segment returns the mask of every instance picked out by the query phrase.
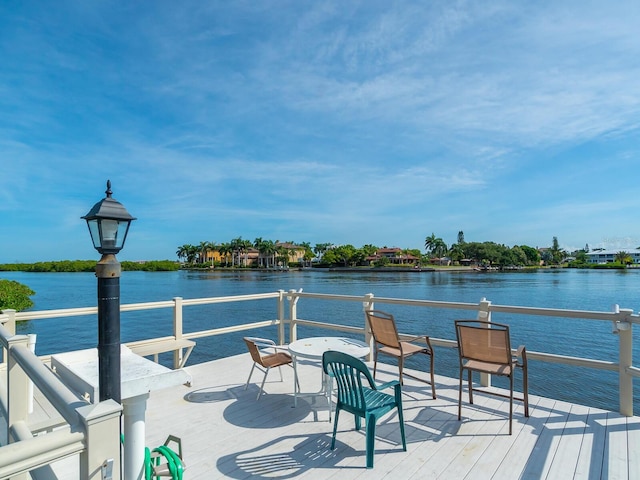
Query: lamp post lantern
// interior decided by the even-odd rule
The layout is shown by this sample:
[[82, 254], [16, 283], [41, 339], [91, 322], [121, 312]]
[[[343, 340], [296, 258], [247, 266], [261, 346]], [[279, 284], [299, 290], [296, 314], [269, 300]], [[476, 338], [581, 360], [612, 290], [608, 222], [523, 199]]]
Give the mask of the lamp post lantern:
[[121, 404], [120, 357], [120, 280], [121, 267], [115, 255], [123, 248], [130, 224], [135, 218], [130, 215], [121, 203], [112, 198], [111, 183], [108, 179], [107, 184], [106, 197], [94, 205], [90, 211], [83, 217], [87, 222], [94, 247], [102, 256], [96, 266], [98, 311], [98, 353], [99, 375], [99, 400], [113, 399]]

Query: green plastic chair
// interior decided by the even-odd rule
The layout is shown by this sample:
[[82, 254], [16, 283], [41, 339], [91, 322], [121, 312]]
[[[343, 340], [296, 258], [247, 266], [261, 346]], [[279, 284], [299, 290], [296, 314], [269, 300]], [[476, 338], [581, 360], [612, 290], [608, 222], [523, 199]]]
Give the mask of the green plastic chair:
[[[396, 380], [377, 386], [374, 381], [368, 367], [360, 360], [350, 355], [336, 351], [328, 351], [323, 354], [323, 368], [325, 373], [335, 379], [338, 390], [331, 449], [335, 449], [335, 443], [339, 414], [342, 409], [355, 415], [355, 429], [360, 430], [362, 417], [366, 422], [366, 468], [373, 468], [375, 429], [378, 419], [393, 409], [397, 409], [398, 413], [403, 450], [407, 451], [406, 444], [400, 383]], [[380, 391], [390, 387], [394, 387], [394, 396]], [[368, 386], [363, 385], [363, 377], [367, 380]]]

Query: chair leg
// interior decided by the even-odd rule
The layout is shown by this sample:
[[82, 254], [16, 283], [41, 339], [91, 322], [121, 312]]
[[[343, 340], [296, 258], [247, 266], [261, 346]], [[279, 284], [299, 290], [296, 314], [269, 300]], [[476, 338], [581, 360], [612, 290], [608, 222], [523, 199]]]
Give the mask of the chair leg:
[[510, 400], [509, 421], [509, 435], [512, 435], [512, 420], [513, 412], [514, 380], [514, 372], [512, 367], [511, 375], [509, 376], [510, 382]]
[[432, 395], [433, 399], [436, 399], [435, 379], [434, 376], [434, 360], [433, 351], [430, 355], [430, 375], [432, 390]]
[[269, 372], [270, 368], [266, 368], [264, 377], [263, 378], [257, 398], [257, 400], [259, 400], [261, 395], [262, 394], [264, 385], [266, 381], [267, 376]]
[[405, 451], [407, 451], [405, 432], [404, 423], [402, 404], [400, 403], [397, 407], [398, 413], [398, 417], [400, 428], [401, 437], [403, 449]]
[[375, 349], [374, 354], [374, 363], [373, 372], [373, 376], [374, 380], [376, 378], [377, 366], [377, 360], [378, 354], [377, 349]]
[[463, 387], [463, 370], [464, 369], [460, 368], [459, 375], [459, 391], [458, 412], [458, 418], [459, 422], [461, 419], [461, 415], [462, 397], [463, 391], [462, 393]]
[[529, 411], [528, 388], [528, 373], [526, 364], [523, 368], [523, 393], [524, 403], [525, 417], [529, 417]]
[[469, 368], [468, 373], [468, 381], [469, 399], [469, 403], [472, 404], [473, 404], [473, 397], [472, 378], [472, 372]]
[[373, 468], [374, 458], [374, 447], [375, 435], [376, 419], [375, 415], [369, 414], [366, 420], [366, 464], [367, 468]]
[[250, 371], [250, 372], [249, 376], [245, 385], [245, 390], [247, 389], [251, 378], [255, 367], [256, 366], [255, 362], [254, 362]]
[[402, 386], [403, 384], [403, 371], [404, 361], [404, 357], [400, 356], [398, 359], [399, 369], [399, 381]]
[[340, 410], [340, 409], [337, 405], [334, 420], [333, 432], [331, 446], [331, 450], [335, 450], [335, 442], [337, 429], [338, 421]]

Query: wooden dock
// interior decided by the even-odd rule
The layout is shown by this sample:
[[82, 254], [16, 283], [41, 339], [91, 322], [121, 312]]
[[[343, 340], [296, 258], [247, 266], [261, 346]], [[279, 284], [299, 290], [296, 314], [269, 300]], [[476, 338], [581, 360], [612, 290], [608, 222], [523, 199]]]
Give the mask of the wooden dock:
[[[524, 418], [521, 402], [515, 402], [513, 435], [508, 435], [508, 399], [474, 393], [475, 405], [468, 405], [465, 391], [462, 422], [457, 419], [458, 379], [436, 376], [438, 399], [432, 400], [429, 385], [406, 377], [403, 391], [407, 452], [402, 451], [396, 413], [391, 413], [380, 421], [376, 430], [374, 469], [365, 469], [365, 434], [354, 430], [353, 416], [343, 413], [340, 418], [335, 451], [330, 449], [332, 427], [324, 397], [302, 397], [294, 409], [292, 368], [283, 367], [284, 382], [280, 382], [277, 370], [271, 371], [261, 400], [255, 400], [262, 374], [256, 371], [248, 390], [244, 386], [252, 363], [248, 353], [185, 368], [193, 377], [192, 387], [183, 386], [150, 393], [147, 412], [147, 444], [152, 447], [163, 443], [168, 434], [181, 437], [186, 465], [185, 480], [265, 478], [327, 478], [454, 479], [640, 479], [640, 418], [536, 396], [530, 398], [530, 418]], [[300, 362], [302, 391], [316, 391], [320, 388], [321, 371], [318, 363]], [[76, 461], [68, 459], [54, 466], [59, 478], [72, 479]], [[397, 366], [383, 365], [378, 375], [380, 382], [397, 378]], [[46, 406], [37, 402], [33, 422], [42, 420]]]

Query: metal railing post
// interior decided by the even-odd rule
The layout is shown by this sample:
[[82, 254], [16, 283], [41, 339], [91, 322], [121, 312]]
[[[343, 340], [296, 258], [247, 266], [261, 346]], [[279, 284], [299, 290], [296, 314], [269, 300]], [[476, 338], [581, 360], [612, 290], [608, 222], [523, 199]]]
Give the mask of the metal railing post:
[[[491, 322], [491, 314], [490, 310], [491, 302], [487, 300], [483, 297], [479, 304], [477, 318], [479, 320]], [[480, 376], [480, 384], [484, 387], [491, 387], [491, 374], [481, 373]]]
[[365, 328], [364, 327], [365, 335], [365, 342], [370, 346], [370, 351], [367, 357], [367, 361], [372, 361], [373, 357], [374, 345], [373, 334], [372, 336], [371, 330], [368, 324], [366, 312], [374, 309], [374, 293], [365, 294], [365, 300], [363, 301], [363, 305]]
[[[182, 339], [183, 335], [183, 297], [173, 297], [174, 304], [173, 313], [173, 334], [176, 340]], [[178, 369], [182, 363], [182, 361], [184, 350], [182, 349], [178, 349], [173, 352], [173, 368]]]
[[620, 309], [618, 305], [614, 305], [614, 312], [619, 316], [614, 322], [614, 326], [613, 333], [619, 334], [619, 408], [620, 414], [627, 416], [633, 416], [633, 376], [629, 374], [628, 368], [632, 366], [633, 356], [633, 338], [632, 323], [629, 319], [633, 313], [633, 309]]

